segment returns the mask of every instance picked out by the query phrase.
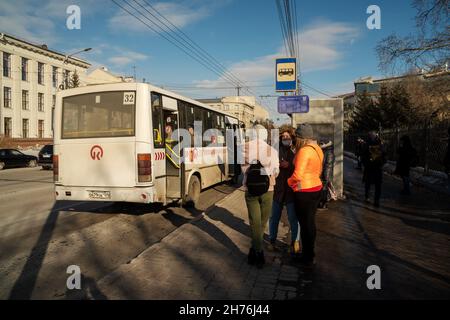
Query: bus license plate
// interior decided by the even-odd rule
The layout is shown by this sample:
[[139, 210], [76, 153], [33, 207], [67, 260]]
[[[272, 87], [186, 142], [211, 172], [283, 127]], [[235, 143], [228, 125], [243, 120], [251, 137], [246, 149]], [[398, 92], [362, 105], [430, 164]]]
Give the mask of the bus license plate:
[[111, 197], [110, 192], [108, 191], [89, 191], [89, 198], [92, 199], [110, 199]]

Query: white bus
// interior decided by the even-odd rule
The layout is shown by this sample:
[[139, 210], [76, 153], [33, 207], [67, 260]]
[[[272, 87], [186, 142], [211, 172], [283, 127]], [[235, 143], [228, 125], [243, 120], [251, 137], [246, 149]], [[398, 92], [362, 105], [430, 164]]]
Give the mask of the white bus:
[[[116, 83], [81, 87], [58, 92], [54, 115], [54, 173], [56, 200], [107, 201], [149, 203], [155, 202], [164, 203], [180, 200], [185, 204], [195, 204], [202, 189], [230, 179], [238, 169], [237, 162], [237, 145], [242, 139], [242, 124], [234, 117], [199, 102], [148, 84], [140, 83]], [[202, 134], [196, 132], [195, 139], [200, 136], [200, 148], [182, 148], [178, 128], [186, 128], [194, 123], [203, 127]], [[191, 160], [208, 150], [221, 158], [222, 163], [206, 163]], [[219, 132], [218, 136], [211, 136], [212, 144], [204, 140], [203, 133], [212, 128]], [[226, 129], [234, 129], [234, 136], [231, 147], [225, 136]], [[192, 161], [181, 161], [188, 158]]]

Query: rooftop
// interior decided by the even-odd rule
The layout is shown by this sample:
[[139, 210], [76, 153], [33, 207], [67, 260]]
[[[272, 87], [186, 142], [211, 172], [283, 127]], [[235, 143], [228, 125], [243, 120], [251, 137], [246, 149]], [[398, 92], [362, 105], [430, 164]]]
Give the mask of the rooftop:
[[[66, 58], [66, 54], [60, 52], [49, 48], [46, 44], [37, 44], [27, 40], [21, 39], [17, 37], [4, 33], [0, 33], [0, 43], [12, 44], [22, 48], [30, 50], [43, 55], [50, 56], [59, 60], [64, 61]], [[78, 58], [68, 57], [68, 62], [81, 67], [88, 68], [92, 65], [84, 60]]]

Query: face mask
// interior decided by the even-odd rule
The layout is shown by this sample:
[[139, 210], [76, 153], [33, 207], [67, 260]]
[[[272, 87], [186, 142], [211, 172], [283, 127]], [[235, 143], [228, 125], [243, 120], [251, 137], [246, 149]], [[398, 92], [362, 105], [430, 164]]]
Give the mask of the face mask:
[[292, 142], [292, 140], [282, 140], [282, 142], [283, 146], [287, 147], [291, 146]]

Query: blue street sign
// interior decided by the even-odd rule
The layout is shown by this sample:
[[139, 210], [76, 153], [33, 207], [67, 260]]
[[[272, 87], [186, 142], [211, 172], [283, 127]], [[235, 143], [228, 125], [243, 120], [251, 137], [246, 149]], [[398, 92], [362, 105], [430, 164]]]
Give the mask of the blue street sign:
[[276, 74], [276, 91], [278, 92], [283, 91], [281, 92], [290, 91], [296, 91], [297, 87], [297, 77], [296, 62], [296, 58], [281, 58], [276, 60], [276, 66], [275, 70]]
[[278, 97], [278, 112], [281, 113], [287, 114], [296, 113], [305, 113], [309, 112], [309, 97], [306, 95], [301, 95], [299, 96], [282, 96]]

